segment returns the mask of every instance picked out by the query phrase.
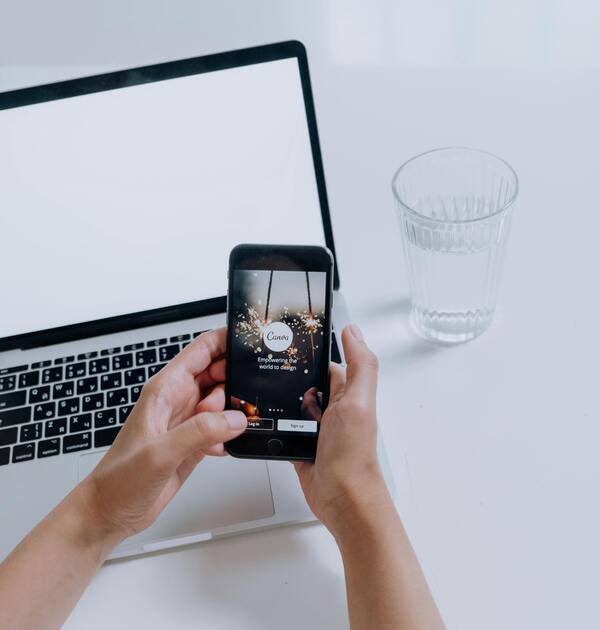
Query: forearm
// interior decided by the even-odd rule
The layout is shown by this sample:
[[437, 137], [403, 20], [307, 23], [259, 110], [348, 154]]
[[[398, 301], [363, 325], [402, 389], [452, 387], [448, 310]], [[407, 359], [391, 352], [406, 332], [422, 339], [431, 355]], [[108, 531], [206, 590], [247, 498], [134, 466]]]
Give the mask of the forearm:
[[31, 629], [60, 627], [68, 616], [95, 572], [120, 540], [120, 536], [99, 525], [90, 511], [85, 495], [80, 488], [76, 489], [29, 533], [0, 566], [0, 626], [10, 628]]
[[413, 550], [392, 501], [389, 499], [377, 505], [366, 505], [346, 512], [343, 521], [334, 533], [342, 554], [345, 570], [351, 630], [366, 630], [372, 628], [402, 630], [443, 630], [444, 626]]

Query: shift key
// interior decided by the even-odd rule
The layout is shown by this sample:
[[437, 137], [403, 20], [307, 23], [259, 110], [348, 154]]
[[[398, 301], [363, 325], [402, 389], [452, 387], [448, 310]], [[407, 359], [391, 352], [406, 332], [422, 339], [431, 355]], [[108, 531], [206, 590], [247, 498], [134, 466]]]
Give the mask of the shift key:
[[31, 420], [31, 407], [20, 407], [22, 408], [0, 409], [0, 428], [16, 425], [28, 422]]

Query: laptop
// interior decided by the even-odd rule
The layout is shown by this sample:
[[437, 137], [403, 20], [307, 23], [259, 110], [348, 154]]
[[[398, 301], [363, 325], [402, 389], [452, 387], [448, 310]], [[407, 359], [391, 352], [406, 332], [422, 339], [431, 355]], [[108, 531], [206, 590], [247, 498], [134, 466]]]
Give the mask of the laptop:
[[[99, 462], [125, 422], [145, 382], [200, 333], [225, 324], [228, 252], [239, 242], [325, 245], [335, 253], [305, 48], [299, 42], [291, 41], [0, 93], [0, 267], [2, 271], [0, 325], [0, 559]], [[290, 463], [227, 458], [205, 458], [154, 525], [118, 546], [112, 557], [140, 554], [262, 528], [313, 520]], [[336, 333], [349, 321], [335, 265], [332, 360], [343, 361]]]

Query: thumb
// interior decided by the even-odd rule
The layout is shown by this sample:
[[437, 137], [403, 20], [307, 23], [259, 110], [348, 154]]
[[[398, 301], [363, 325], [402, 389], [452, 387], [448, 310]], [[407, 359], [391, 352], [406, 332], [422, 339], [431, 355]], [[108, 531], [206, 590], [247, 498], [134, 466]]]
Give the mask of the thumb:
[[377, 358], [364, 341], [361, 331], [356, 325], [350, 324], [343, 329], [342, 340], [347, 365], [345, 394], [356, 402], [365, 405], [374, 405], [376, 397], [378, 362]]
[[231, 439], [242, 433], [248, 425], [246, 417], [241, 411], [228, 410], [221, 412], [206, 412], [198, 413], [169, 431], [164, 435], [163, 442], [164, 447], [168, 454], [168, 458], [176, 465], [190, 456], [202, 450]]

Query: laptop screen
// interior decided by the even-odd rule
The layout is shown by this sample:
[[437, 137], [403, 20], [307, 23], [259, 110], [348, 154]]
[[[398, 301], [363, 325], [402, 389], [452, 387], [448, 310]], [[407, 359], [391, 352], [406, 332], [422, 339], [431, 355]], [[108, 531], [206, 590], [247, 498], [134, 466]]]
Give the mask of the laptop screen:
[[0, 267], [1, 271], [0, 338], [62, 326], [201, 300], [226, 294], [228, 253], [236, 243], [326, 244], [297, 58], [287, 58], [61, 99], [0, 111]]

